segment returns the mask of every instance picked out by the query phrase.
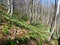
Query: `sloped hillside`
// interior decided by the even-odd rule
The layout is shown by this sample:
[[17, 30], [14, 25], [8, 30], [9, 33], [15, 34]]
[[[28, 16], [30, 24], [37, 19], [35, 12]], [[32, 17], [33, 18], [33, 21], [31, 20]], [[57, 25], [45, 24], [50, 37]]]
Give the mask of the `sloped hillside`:
[[[49, 28], [45, 26], [45, 25], [41, 23], [36, 25], [33, 25], [26, 23], [27, 22], [22, 19], [17, 18], [15, 15], [11, 16], [9, 15], [11, 14], [7, 14], [6, 11], [5, 11], [0, 8], [0, 45], [45, 45], [46, 44], [42, 42], [47, 42], [48, 40], [49, 35], [50, 37], [50, 32]], [[50, 42], [49, 44], [51, 45]], [[47, 43], [46, 45], [48, 45]], [[4, 41], [4, 44], [3, 43]]]

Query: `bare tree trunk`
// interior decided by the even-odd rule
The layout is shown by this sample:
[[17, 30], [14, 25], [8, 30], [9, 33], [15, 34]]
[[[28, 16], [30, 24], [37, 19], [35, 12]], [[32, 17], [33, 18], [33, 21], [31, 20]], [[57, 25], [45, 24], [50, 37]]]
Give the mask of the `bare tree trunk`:
[[11, 10], [10, 15], [14, 14], [13, 13], [13, 0], [11, 0], [10, 9]]
[[7, 0], [7, 6], [8, 12], [6, 13], [10, 13], [10, 0]]
[[33, 15], [33, 11], [32, 13], [33, 9], [32, 11], [33, 7], [33, 0], [31, 0], [30, 3], [31, 4], [30, 7], [30, 24], [32, 23]]
[[[48, 7], [48, 15], [47, 24], [49, 24], [50, 18], [50, 8], [49, 10], [50, 7]], [[50, 0], [48, 0], [49, 6], [50, 6]], [[48, 5], [47, 4], [47, 6], [48, 6]]]
[[7, 6], [8, 12], [6, 13], [10, 13], [11, 16], [13, 13], [13, 0], [7, 0]]
[[[48, 40], [49, 42], [55, 30], [56, 26], [57, 17], [59, 13], [59, 10], [60, 0], [58, 0], [58, 5], [57, 2], [56, 4], [57, 0], [55, 0], [55, 12], [51, 25], [51, 29], [49, 30], [52, 30], [51, 34]], [[52, 29], [53, 24], [54, 22], [54, 27]]]

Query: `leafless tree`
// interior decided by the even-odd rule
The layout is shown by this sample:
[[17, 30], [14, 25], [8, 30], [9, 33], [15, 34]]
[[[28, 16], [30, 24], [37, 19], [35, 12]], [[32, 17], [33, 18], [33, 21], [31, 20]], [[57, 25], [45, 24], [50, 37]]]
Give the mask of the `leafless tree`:
[[10, 13], [11, 16], [13, 13], [13, 0], [7, 0], [7, 6], [8, 12], [6, 13]]
[[[56, 23], [58, 14], [59, 14], [59, 12], [60, 0], [58, 0], [58, 4], [57, 5], [57, 0], [55, 0], [55, 11], [53, 19], [51, 25], [51, 29], [52, 31], [50, 36], [48, 40], [49, 42], [51, 38], [51, 37], [53, 34], [56, 28], [57, 23], [56, 25]], [[54, 22], [54, 27], [52, 29], [53, 24]]]

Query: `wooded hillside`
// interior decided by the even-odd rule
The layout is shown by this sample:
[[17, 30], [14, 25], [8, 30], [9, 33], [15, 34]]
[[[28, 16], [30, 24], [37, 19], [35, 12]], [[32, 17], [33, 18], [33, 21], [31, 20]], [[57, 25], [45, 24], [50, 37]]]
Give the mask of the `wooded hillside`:
[[60, 37], [60, 15], [59, 17], [60, 10], [59, 12], [60, 8], [59, 10], [60, 4], [60, 0], [56, 1], [58, 0], [55, 0], [52, 4], [51, 0], [0, 0], [0, 45], [58, 45], [58, 40]]

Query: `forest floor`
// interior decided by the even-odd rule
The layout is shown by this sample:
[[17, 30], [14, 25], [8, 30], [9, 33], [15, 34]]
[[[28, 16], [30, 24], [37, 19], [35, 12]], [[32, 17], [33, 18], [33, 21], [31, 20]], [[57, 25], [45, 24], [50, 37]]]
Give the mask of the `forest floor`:
[[[11, 39], [11, 40], [13, 40], [13, 42], [17, 43], [17, 45], [39, 45], [37, 43], [39, 41], [39, 39], [36, 40], [36, 39], [30, 39], [28, 41], [26, 40], [23, 42], [22, 40], [18, 42], [17, 41], [16, 39], [20, 39], [20, 38], [23, 39], [23, 38], [25, 35], [29, 35], [29, 33], [30, 31], [29, 30], [22, 27], [18, 27], [15, 24], [14, 26], [11, 26], [11, 28], [9, 28], [9, 30], [7, 29], [8, 27], [6, 27], [8, 25], [7, 23], [3, 22], [0, 24], [0, 45], [10, 45], [8, 44], [7, 40]], [[42, 45], [58, 45], [58, 42], [56, 40], [51, 40], [50, 42], [43, 42], [43, 44]], [[11, 45], [16, 45], [13, 43]], [[4, 30], [6, 30], [4, 31]], [[5, 29], [6, 28], [6, 29]], [[9, 31], [9, 32], [8, 32]], [[9, 42], [10, 43], [10, 42]]]
[[[17, 23], [20, 22], [19, 25], [14, 24], [16, 23], [11, 23], [9, 19], [9, 21], [5, 20], [5, 18], [4, 17], [0, 17], [0, 45], [58, 45], [58, 44], [57, 40], [52, 40], [49, 42], [45, 42], [47, 41], [40, 42], [40, 44], [37, 43], [41, 40], [37, 37], [35, 40], [35, 37], [34, 37], [36, 35], [32, 35], [32, 36], [32, 37], [28, 37], [30, 36], [30, 34], [31, 30], [29, 29], [34, 29], [31, 31], [38, 29], [36, 28], [40, 29], [40, 28], [30, 25], [29, 26], [29, 21], [25, 22], [23, 21], [17, 21]], [[5, 10], [6, 12], [6, 9], [2, 6], [0, 6], [0, 10]], [[24, 26], [19, 26], [20, 24]], [[46, 27], [43, 26], [44, 27], [46, 31]], [[15, 20], [10, 19], [13, 21]], [[42, 25], [40, 25], [41, 27], [42, 27]], [[0, 15], [2, 15], [1, 13]], [[26, 23], [26, 26], [25, 24]], [[27, 38], [26, 39], [26, 37], [27, 37]], [[33, 37], [32, 39], [33, 36], [34, 38]]]
[[[0, 45], [10, 45], [10, 41], [6, 41], [9, 40], [10, 38], [14, 43], [11, 42], [12, 44], [11, 45], [15, 45], [14, 43], [16, 43], [16, 45], [38, 45], [37, 43], [38, 43], [39, 39], [29, 39], [28, 41], [26, 40], [24, 42], [21, 40], [18, 42], [17, 39], [23, 39], [23, 38], [25, 35], [29, 35], [29, 33], [30, 31], [29, 30], [22, 27], [17, 27], [15, 24], [14, 26], [11, 26], [11, 28], [9, 28], [9, 32], [8, 32], [8, 29], [7, 29], [8, 27], [6, 27], [8, 24], [3, 22], [0, 24]], [[42, 45], [58, 45], [58, 42], [56, 40], [51, 40], [50, 42], [43, 42]], [[6, 28], [6, 29], [5, 28]], [[4, 31], [5, 30], [5, 31]], [[9, 44], [8, 44], [9, 43]]]

